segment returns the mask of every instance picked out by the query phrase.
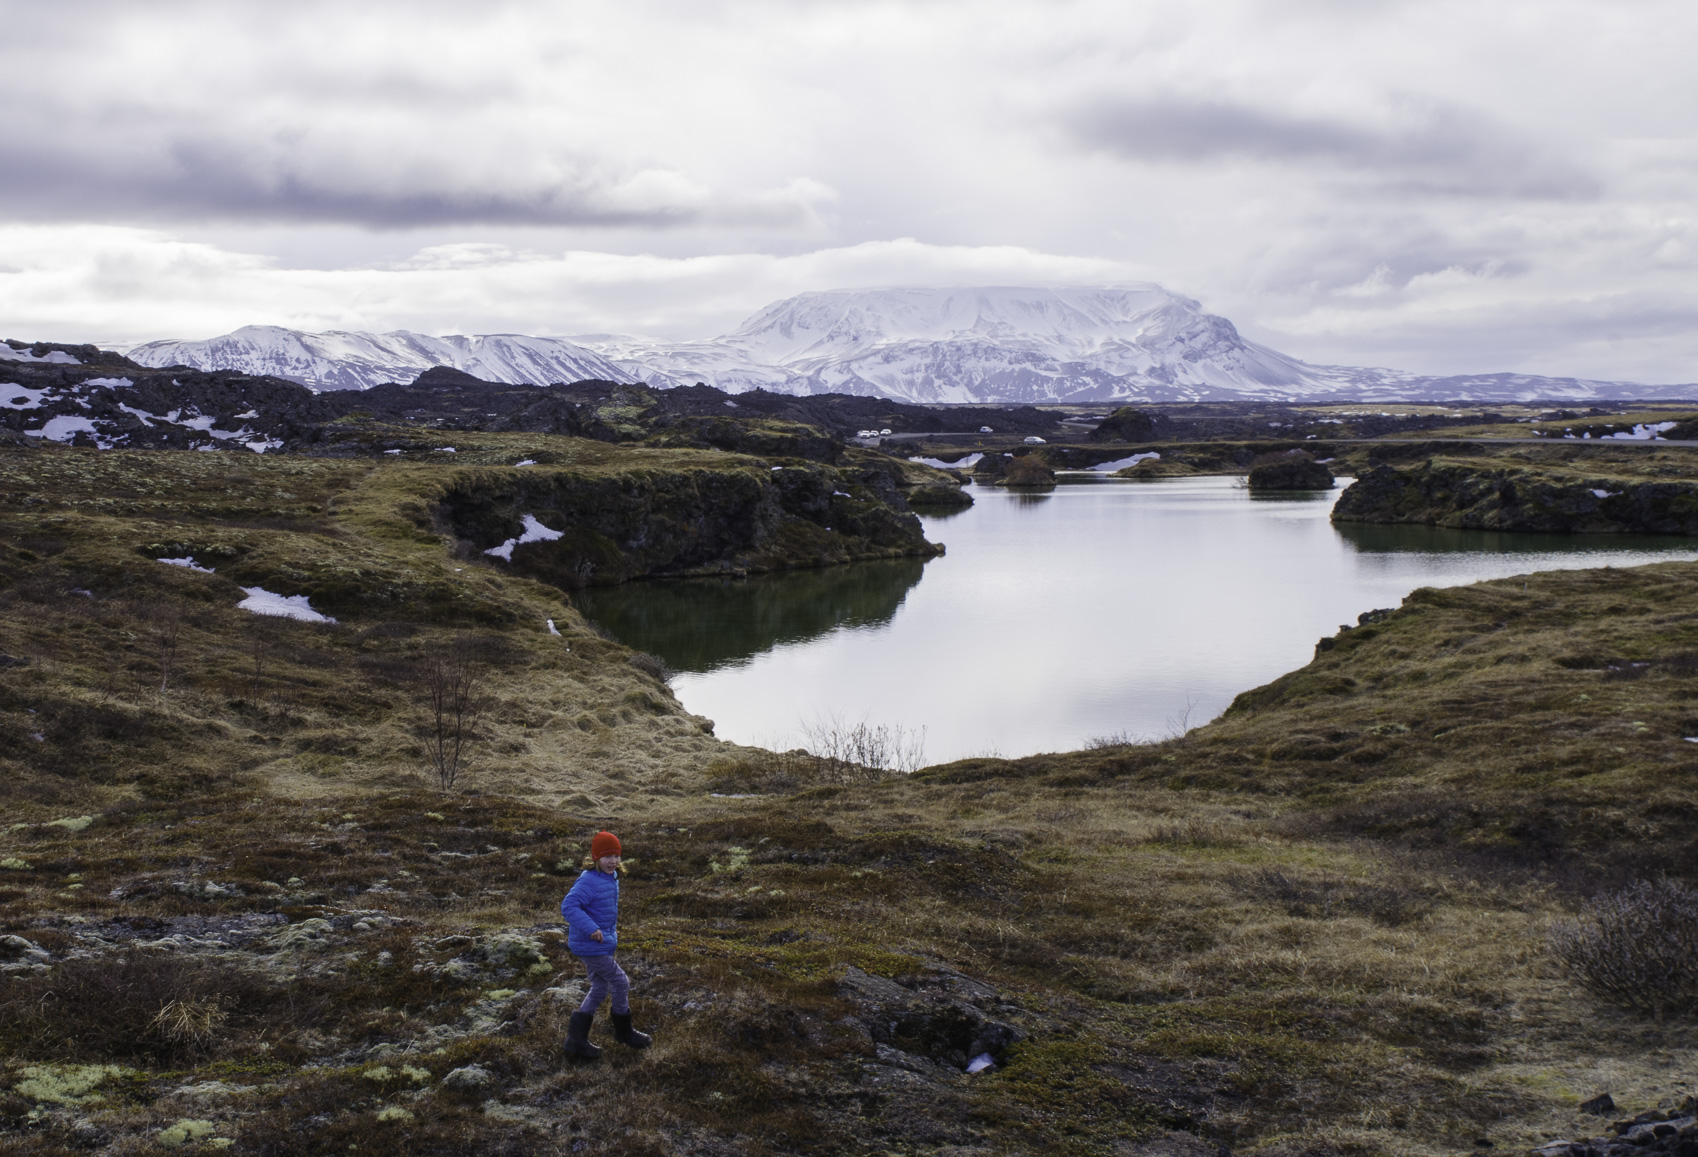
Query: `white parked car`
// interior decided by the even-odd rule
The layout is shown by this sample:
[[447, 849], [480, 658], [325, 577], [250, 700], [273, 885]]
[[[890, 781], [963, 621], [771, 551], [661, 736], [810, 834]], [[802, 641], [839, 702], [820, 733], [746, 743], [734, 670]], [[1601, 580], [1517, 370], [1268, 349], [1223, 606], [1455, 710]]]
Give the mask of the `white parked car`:
[[992, 433], [993, 429], [988, 426], [981, 426], [979, 432], [982, 433]]
[[1038, 436], [1028, 436], [1023, 439], [1024, 443], [1029, 445], [1044, 444], [1046, 440]]

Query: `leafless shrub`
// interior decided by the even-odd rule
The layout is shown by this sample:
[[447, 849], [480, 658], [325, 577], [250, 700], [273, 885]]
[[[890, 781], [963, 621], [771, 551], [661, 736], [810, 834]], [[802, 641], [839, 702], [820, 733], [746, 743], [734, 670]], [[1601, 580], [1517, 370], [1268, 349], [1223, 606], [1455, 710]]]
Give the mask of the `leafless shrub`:
[[814, 763], [813, 778], [825, 783], [847, 783], [874, 780], [893, 773], [912, 773], [924, 766], [925, 729], [911, 730], [902, 725], [871, 725], [865, 719], [851, 724], [833, 715], [815, 720], [803, 728], [806, 749]]
[[462, 634], [450, 644], [438, 646], [426, 652], [417, 665], [417, 679], [425, 715], [425, 738], [428, 755], [440, 788], [445, 791], [452, 790], [467, 766], [474, 731], [484, 706], [480, 693], [483, 673], [470, 640]]
[[1183, 740], [1191, 729], [1190, 719], [1198, 703], [1191, 694], [1187, 693], [1184, 708], [1175, 715], [1171, 715], [1166, 718], [1166, 725], [1167, 739], [1175, 741]]
[[251, 693], [255, 702], [259, 700], [265, 675], [270, 663], [271, 647], [269, 638], [262, 631], [254, 630], [250, 636], [248, 649], [251, 662]]
[[159, 692], [164, 694], [175, 670], [182, 626], [181, 616], [175, 607], [167, 605], [154, 608], [150, 615], [151, 636], [155, 646], [161, 678]]
[[1134, 735], [1128, 731], [1122, 730], [1115, 733], [1090, 737], [1084, 743], [1084, 750], [1100, 750], [1128, 746], [1136, 746], [1147, 742], [1146, 738], [1140, 735]]
[[662, 683], [669, 683], [674, 674], [670, 667], [659, 657], [650, 653], [638, 651], [633, 653], [628, 660], [630, 666]]
[[1550, 950], [1578, 983], [1601, 997], [1660, 1020], [1668, 1015], [1698, 1011], [1698, 892], [1670, 880], [1636, 882], [1617, 892], [1597, 897], [1583, 907], [1577, 920], [1556, 926], [1547, 938]]

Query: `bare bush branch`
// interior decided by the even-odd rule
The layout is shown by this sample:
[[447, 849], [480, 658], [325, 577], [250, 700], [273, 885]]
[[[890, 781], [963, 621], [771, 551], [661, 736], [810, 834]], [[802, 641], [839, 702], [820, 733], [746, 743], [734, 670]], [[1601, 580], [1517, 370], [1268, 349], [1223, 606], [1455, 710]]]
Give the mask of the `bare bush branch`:
[[1595, 898], [1583, 908], [1577, 921], [1556, 926], [1549, 935], [1549, 948], [1581, 985], [1609, 1001], [1660, 1019], [1668, 1015], [1698, 1011], [1698, 892], [1670, 880], [1639, 881], [1616, 893]]
[[814, 777], [822, 782], [837, 783], [859, 782], [881, 778], [889, 774], [912, 773], [924, 766], [925, 729], [911, 730], [900, 724], [872, 726], [865, 719], [849, 725], [839, 715], [816, 719], [803, 727], [806, 749], [814, 761]]
[[167, 605], [155, 608], [151, 616], [152, 635], [156, 650], [161, 677], [159, 691], [162, 695], [166, 691], [175, 668], [182, 623], [180, 614], [174, 606]]
[[428, 651], [418, 664], [417, 677], [426, 718], [425, 735], [427, 750], [440, 787], [444, 791], [452, 790], [468, 764], [473, 733], [485, 707], [480, 695], [483, 672], [475, 658], [470, 640], [462, 634], [450, 644]]

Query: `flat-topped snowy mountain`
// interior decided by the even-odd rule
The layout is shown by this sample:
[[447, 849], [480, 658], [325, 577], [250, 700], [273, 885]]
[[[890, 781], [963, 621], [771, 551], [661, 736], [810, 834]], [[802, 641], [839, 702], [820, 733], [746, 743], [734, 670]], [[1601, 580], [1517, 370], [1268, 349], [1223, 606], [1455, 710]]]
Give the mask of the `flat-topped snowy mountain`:
[[1228, 319], [1204, 312], [1198, 303], [1149, 283], [1103, 287], [1043, 288], [996, 287], [847, 290], [802, 294], [765, 307], [732, 333], [701, 341], [669, 342], [610, 333], [551, 338], [510, 335], [432, 337], [408, 332], [315, 334], [255, 325], [203, 342], [150, 342], [127, 352], [139, 363], [276, 375], [325, 391], [410, 381], [431, 365], [447, 365], [488, 381], [539, 385], [594, 379], [669, 387], [702, 382], [733, 394], [757, 388], [798, 395], [837, 393], [885, 397], [923, 404], [1235, 400], [1450, 400], [1622, 399], [1698, 397], [1698, 385], [1658, 386], [1509, 374], [1428, 377], [1389, 369], [1312, 365], [1243, 338]]
[[1312, 365], [1243, 338], [1228, 319], [1204, 312], [1199, 304], [1150, 283], [1104, 287], [1046, 288], [997, 287], [849, 290], [802, 294], [766, 307], [732, 333], [708, 341], [668, 343], [618, 335], [581, 335], [574, 339], [600, 352], [637, 377], [661, 386], [704, 382], [730, 392], [760, 387], [798, 394], [843, 393], [886, 396], [913, 402], [1186, 401], [1255, 399], [1476, 400], [1669, 397], [1698, 393], [1698, 386], [1662, 387], [1509, 374], [1429, 377], [1388, 369]]
[[293, 380], [317, 390], [366, 389], [383, 383], [410, 383], [423, 371], [438, 365], [449, 366], [488, 381], [536, 385], [593, 380], [629, 383], [636, 379], [594, 351], [568, 340], [517, 335], [449, 336], [439, 337], [401, 331], [379, 334], [337, 331], [310, 333], [274, 326], [246, 326], [223, 336], [201, 341], [153, 341], [126, 351], [135, 362], [153, 367], [184, 365], [203, 370], [232, 370]]

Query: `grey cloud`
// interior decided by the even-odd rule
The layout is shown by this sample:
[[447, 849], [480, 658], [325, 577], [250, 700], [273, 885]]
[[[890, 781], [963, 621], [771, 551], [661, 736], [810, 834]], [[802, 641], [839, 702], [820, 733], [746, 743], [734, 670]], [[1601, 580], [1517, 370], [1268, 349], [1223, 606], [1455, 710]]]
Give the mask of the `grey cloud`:
[[190, 140], [120, 166], [103, 157], [39, 147], [31, 150], [31, 164], [0, 166], [0, 211], [15, 220], [112, 220], [169, 222], [194, 219], [275, 223], [337, 223], [384, 229], [458, 224], [674, 227], [756, 217], [771, 225], [787, 226], [804, 214], [801, 207], [781, 202], [755, 205], [717, 204], [698, 198], [630, 197], [621, 192], [621, 179], [586, 171], [556, 182], [493, 179], [457, 186], [450, 171], [434, 188], [428, 177], [398, 184], [324, 164], [294, 166], [289, 160], [258, 160], [213, 142]]
[[1342, 119], [1298, 115], [1236, 103], [1172, 96], [1146, 97], [1105, 96], [1079, 103], [1060, 115], [1067, 133], [1085, 146], [1130, 160], [1202, 163], [1238, 157], [1278, 164], [1313, 164], [1367, 178], [1389, 191], [1464, 196], [1506, 196], [1559, 199], [1588, 199], [1599, 193], [1599, 183], [1579, 166], [1553, 155], [1475, 112], [1412, 97], [1394, 101], [1386, 124], [1355, 123]]

